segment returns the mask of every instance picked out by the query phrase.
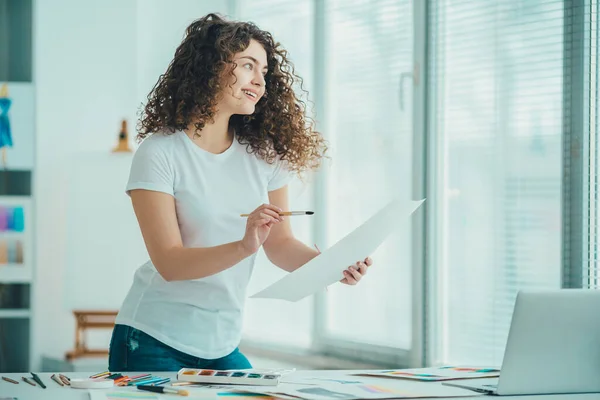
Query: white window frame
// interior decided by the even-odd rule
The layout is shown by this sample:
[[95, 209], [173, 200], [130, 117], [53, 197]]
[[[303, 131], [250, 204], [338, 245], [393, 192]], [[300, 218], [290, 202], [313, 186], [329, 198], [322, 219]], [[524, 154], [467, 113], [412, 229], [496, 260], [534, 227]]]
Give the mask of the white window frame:
[[[413, 215], [412, 240], [413, 253], [412, 268], [413, 285], [412, 298], [413, 309], [412, 322], [412, 348], [407, 350], [342, 339], [326, 333], [326, 301], [324, 293], [316, 294], [314, 312], [313, 349], [320, 354], [342, 358], [350, 358], [363, 362], [368, 362], [397, 367], [417, 367], [425, 365], [425, 317], [426, 313], [425, 258], [425, 214], [427, 209], [426, 204]], [[414, 67], [411, 73], [413, 88], [413, 171], [412, 200], [426, 199], [425, 111], [426, 103], [426, 81], [427, 1], [413, 0], [414, 47], [413, 51]], [[315, 43], [314, 72], [315, 82], [313, 95], [317, 114], [327, 116], [326, 99], [327, 76], [324, 72], [327, 61], [327, 20], [325, 0], [314, 0], [315, 8]], [[323, 169], [319, 173], [315, 183], [314, 207], [325, 209], [328, 203], [326, 195], [327, 170]], [[314, 225], [314, 237], [316, 242], [326, 243], [327, 227], [324, 220], [317, 220]], [[323, 132], [330, 132], [331, 121], [326, 119], [324, 125], [316, 127]]]

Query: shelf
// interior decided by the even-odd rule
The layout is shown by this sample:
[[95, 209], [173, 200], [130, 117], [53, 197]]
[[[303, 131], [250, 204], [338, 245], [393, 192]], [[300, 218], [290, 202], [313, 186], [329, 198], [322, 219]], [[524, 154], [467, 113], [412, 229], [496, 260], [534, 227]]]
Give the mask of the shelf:
[[22, 238], [26, 235], [25, 234], [24, 232], [14, 231], [0, 231], [0, 238], [10, 239], [17, 238]]
[[5, 283], [30, 283], [32, 280], [32, 272], [31, 268], [25, 265], [17, 264], [7, 264], [3, 265], [0, 265], [0, 284]]
[[17, 318], [29, 318], [31, 315], [31, 311], [28, 309], [0, 309], [0, 319]]
[[[29, 195], [10, 195], [2, 194], [0, 191], [0, 204], [20, 205], [20, 203], [31, 202], [31, 196]], [[0, 174], [2, 173], [0, 170]]]

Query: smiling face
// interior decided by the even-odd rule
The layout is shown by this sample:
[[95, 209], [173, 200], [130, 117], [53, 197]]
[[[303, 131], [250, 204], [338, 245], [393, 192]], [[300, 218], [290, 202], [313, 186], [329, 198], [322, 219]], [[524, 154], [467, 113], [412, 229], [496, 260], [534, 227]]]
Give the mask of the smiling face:
[[234, 114], [249, 115], [254, 113], [256, 105], [265, 93], [265, 77], [268, 68], [267, 63], [267, 55], [265, 50], [261, 44], [252, 39], [247, 48], [243, 51], [234, 55], [233, 61], [236, 66], [233, 71], [233, 75], [228, 77], [228, 86], [225, 87], [225, 93], [219, 104], [218, 110], [230, 114]]

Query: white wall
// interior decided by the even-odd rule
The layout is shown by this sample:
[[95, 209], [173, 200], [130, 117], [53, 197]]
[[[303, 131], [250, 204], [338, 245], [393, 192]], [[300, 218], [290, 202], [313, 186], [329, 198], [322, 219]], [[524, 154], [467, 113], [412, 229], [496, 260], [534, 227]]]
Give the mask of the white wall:
[[[68, 209], [73, 204], [68, 195], [74, 191], [73, 171], [87, 166], [85, 159], [110, 160], [109, 153], [116, 141], [121, 119], [127, 117], [133, 137], [138, 106], [167, 65], [189, 22], [209, 12], [227, 13], [227, 0], [180, 0], [176, 2], [165, 0], [105, 0], [101, 2], [82, 2], [75, 0], [36, 0], [35, 5], [34, 40], [34, 79], [36, 87], [36, 155], [35, 162], [36, 268], [34, 282], [32, 341], [32, 368], [37, 369], [41, 355], [61, 358], [74, 344], [74, 321], [70, 309], [81, 305], [82, 296], [68, 297], [69, 287], [92, 287], [96, 298], [103, 287], [83, 273], [69, 273], [74, 261], [89, 259], [91, 264], [107, 254], [89, 254], [89, 246], [71, 246], [69, 232], [89, 232], [90, 239], [113, 236], [115, 232], [104, 224], [93, 227], [83, 218], [74, 219]], [[121, 285], [116, 292], [111, 286], [105, 289], [108, 306], [120, 301], [125, 286]], [[103, 208], [106, 200], [86, 195], [90, 209]], [[119, 174], [124, 163], [107, 161], [107, 173]], [[128, 279], [136, 265], [132, 265], [130, 271], [124, 271], [123, 279]], [[90, 298], [90, 304], [101, 304], [102, 299]], [[75, 190], [85, 195], [86, 188], [79, 185]], [[116, 192], [115, 198], [122, 198], [124, 192]], [[88, 276], [101, 272], [93, 268]], [[91, 180], [87, 183], [92, 190], [95, 181]], [[83, 270], [90, 265], [79, 265]]]
[[35, 93], [34, 86], [28, 82], [14, 82], [9, 85], [9, 94], [13, 101], [10, 110], [10, 120], [13, 142], [13, 147], [6, 148], [6, 159], [8, 168], [13, 169], [23, 169], [28, 170], [32, 169], [35, 163], [34, 149], [35, 127]]
[[137, 73], [138, 88], [136, 101], [144, 103], [148, 93], [156, 82], [160, 74], [164, 72], [172, 58], [176, 48], [183, 38], [186, 27], [194, 20], [211, 12], [229, 15], [228, 0], [178, 0], [174, 1], [162, 0], [138, 0], [137, 49], [137, 56], [139, 67]]

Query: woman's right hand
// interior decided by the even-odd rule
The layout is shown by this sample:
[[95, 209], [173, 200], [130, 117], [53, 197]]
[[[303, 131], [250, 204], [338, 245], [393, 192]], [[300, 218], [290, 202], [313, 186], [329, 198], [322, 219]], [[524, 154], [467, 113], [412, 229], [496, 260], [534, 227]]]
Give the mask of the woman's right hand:
[[263, 204], [253, 211], [247, 218], [246, 229], [244, 237], [241, 242], [244, 249], [252, 254], [254, 254], [266, 240], [270, 232], [271, 227], [275, 224], [283, 221], [283, 217], [278, 214], [282, 211], [280, 208], [270, 204]]

